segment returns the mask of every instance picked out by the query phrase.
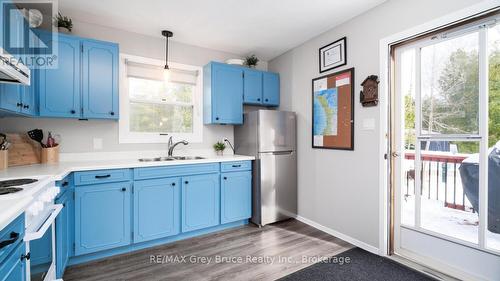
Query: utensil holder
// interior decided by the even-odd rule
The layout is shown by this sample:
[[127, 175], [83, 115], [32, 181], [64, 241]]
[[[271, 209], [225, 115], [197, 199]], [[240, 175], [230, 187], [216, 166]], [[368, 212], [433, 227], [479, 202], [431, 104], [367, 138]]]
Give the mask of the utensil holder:
[[8, 166], [8, 150], [0, 150], [0, 170], [3, 170], [7, 168]]
[[51, 164], [58, 163], [59, 161], [59, 146], [54, 146], [56, 147], [46, 148], [42, 148], [41, 151], [41, 163], [46, 164]]

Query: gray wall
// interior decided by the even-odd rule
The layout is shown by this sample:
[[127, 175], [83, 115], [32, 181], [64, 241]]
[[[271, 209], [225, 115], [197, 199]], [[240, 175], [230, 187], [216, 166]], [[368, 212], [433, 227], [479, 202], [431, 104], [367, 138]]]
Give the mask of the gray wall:
[[[83, 121], [64, 119], [39, 119], [15, 117], [0, 119], [0, 131], [11, 132], [23, 132], [35, 128], [39, 128], [59, 133], [62, 138], [61, 152], [93, 152], [93, 138], [103, 138], [103, 151], [152, 150], [165, 150], [165, 144], [118, 144], [118, 121], [97, 120]], [[105, 27], [98, 25], [82, 22], [74, 22], [74, 34], [79, 36], [115, 42], [120, 43], [120, 52], [128, 54], [164, 60], [165, 42], [161, 35], [153, 37]], [[213, 60], [222, 62], [230, 58], [240, 58], [238, 55], [175, 42], [169, 43], [169, 61], [193, 65], [202, 66]], [[203, 143], [192, 143], [189, 147], [197, 149], [210, 149], [212, 144], [224, 137], [233, 138], [233, 126], [215, 126], [203, 126]], [[267, 62], [260, 62], [258, 68], [267, 70]]]
[[[281, 109], [296, 111], [298, 118], [298, 157], [299, 215], [341, 233], [378, 248], [379, 240], [379, 158], [384, 154], [378, 150], [382, 140], [379, 139], [379, 108], [363, 108], [359, 102], [360, 83], [366, 76], [379, 73], [379, 41], [383, 38], [479, 2], [472, 0], [419, 0], [391, 0], [301, 45], [269, 62], [269, 69], [280, 73], [281, 83]], [[320, 76], [318, 69], [318, 48], [338, 39], [347, 35], [347, 66], [332, 71], [355, 67], [355, 151], [324, 150], [311, 148], [311, 79]], [[375, 130], [364, 130], [361, 125], [364, 119], [375, 119]]]

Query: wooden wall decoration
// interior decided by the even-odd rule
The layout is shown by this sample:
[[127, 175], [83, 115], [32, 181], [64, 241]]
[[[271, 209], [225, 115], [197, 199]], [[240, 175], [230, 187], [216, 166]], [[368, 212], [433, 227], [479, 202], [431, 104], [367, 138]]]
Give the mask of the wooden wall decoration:
[[360, 93], [360, 101], [362, 105], [362, 106], [367, 107], [376, 106], [378, 103], [378, 85], [379, 83], [378, 76], [374, 75], [369, 75], [361, 84], [362, 87], [363, 85], [363, 89]]
[[345, 150], [354, 150], [354, 68], [349, 69], [326, 75], [312, 80], [312, 148], [334, 149]]

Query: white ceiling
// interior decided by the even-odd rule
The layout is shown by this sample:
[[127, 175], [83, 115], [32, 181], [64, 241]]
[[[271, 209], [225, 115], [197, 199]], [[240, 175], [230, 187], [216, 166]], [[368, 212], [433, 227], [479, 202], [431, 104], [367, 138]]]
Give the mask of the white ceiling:
[[174, 32], [173, 40], [184, 43], [241, 55], [254, 53], [263, 60], [269, 60], [306, 41], [386, 1], [384, 0], [137, 0], [133, 1], [113, 0], [59, 0], [59, 10], [76, 20], [93, 23], [138, 33], [160, 37], [160, 31], [165, 28]]

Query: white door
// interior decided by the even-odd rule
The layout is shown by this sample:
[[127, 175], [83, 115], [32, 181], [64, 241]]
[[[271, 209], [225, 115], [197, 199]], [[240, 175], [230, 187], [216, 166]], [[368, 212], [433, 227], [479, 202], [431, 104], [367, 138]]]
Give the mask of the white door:
[[395, 94], [393, 109], [393, 131], [395, 142], [393, 146], [395, 183], [394, 248], [395, 253], [412, 259], [429, 266], [466, 280], [500, 280], [500, 142], [500, 101], [500, 26], [494, 18], [491, 18], [394, 48]]

